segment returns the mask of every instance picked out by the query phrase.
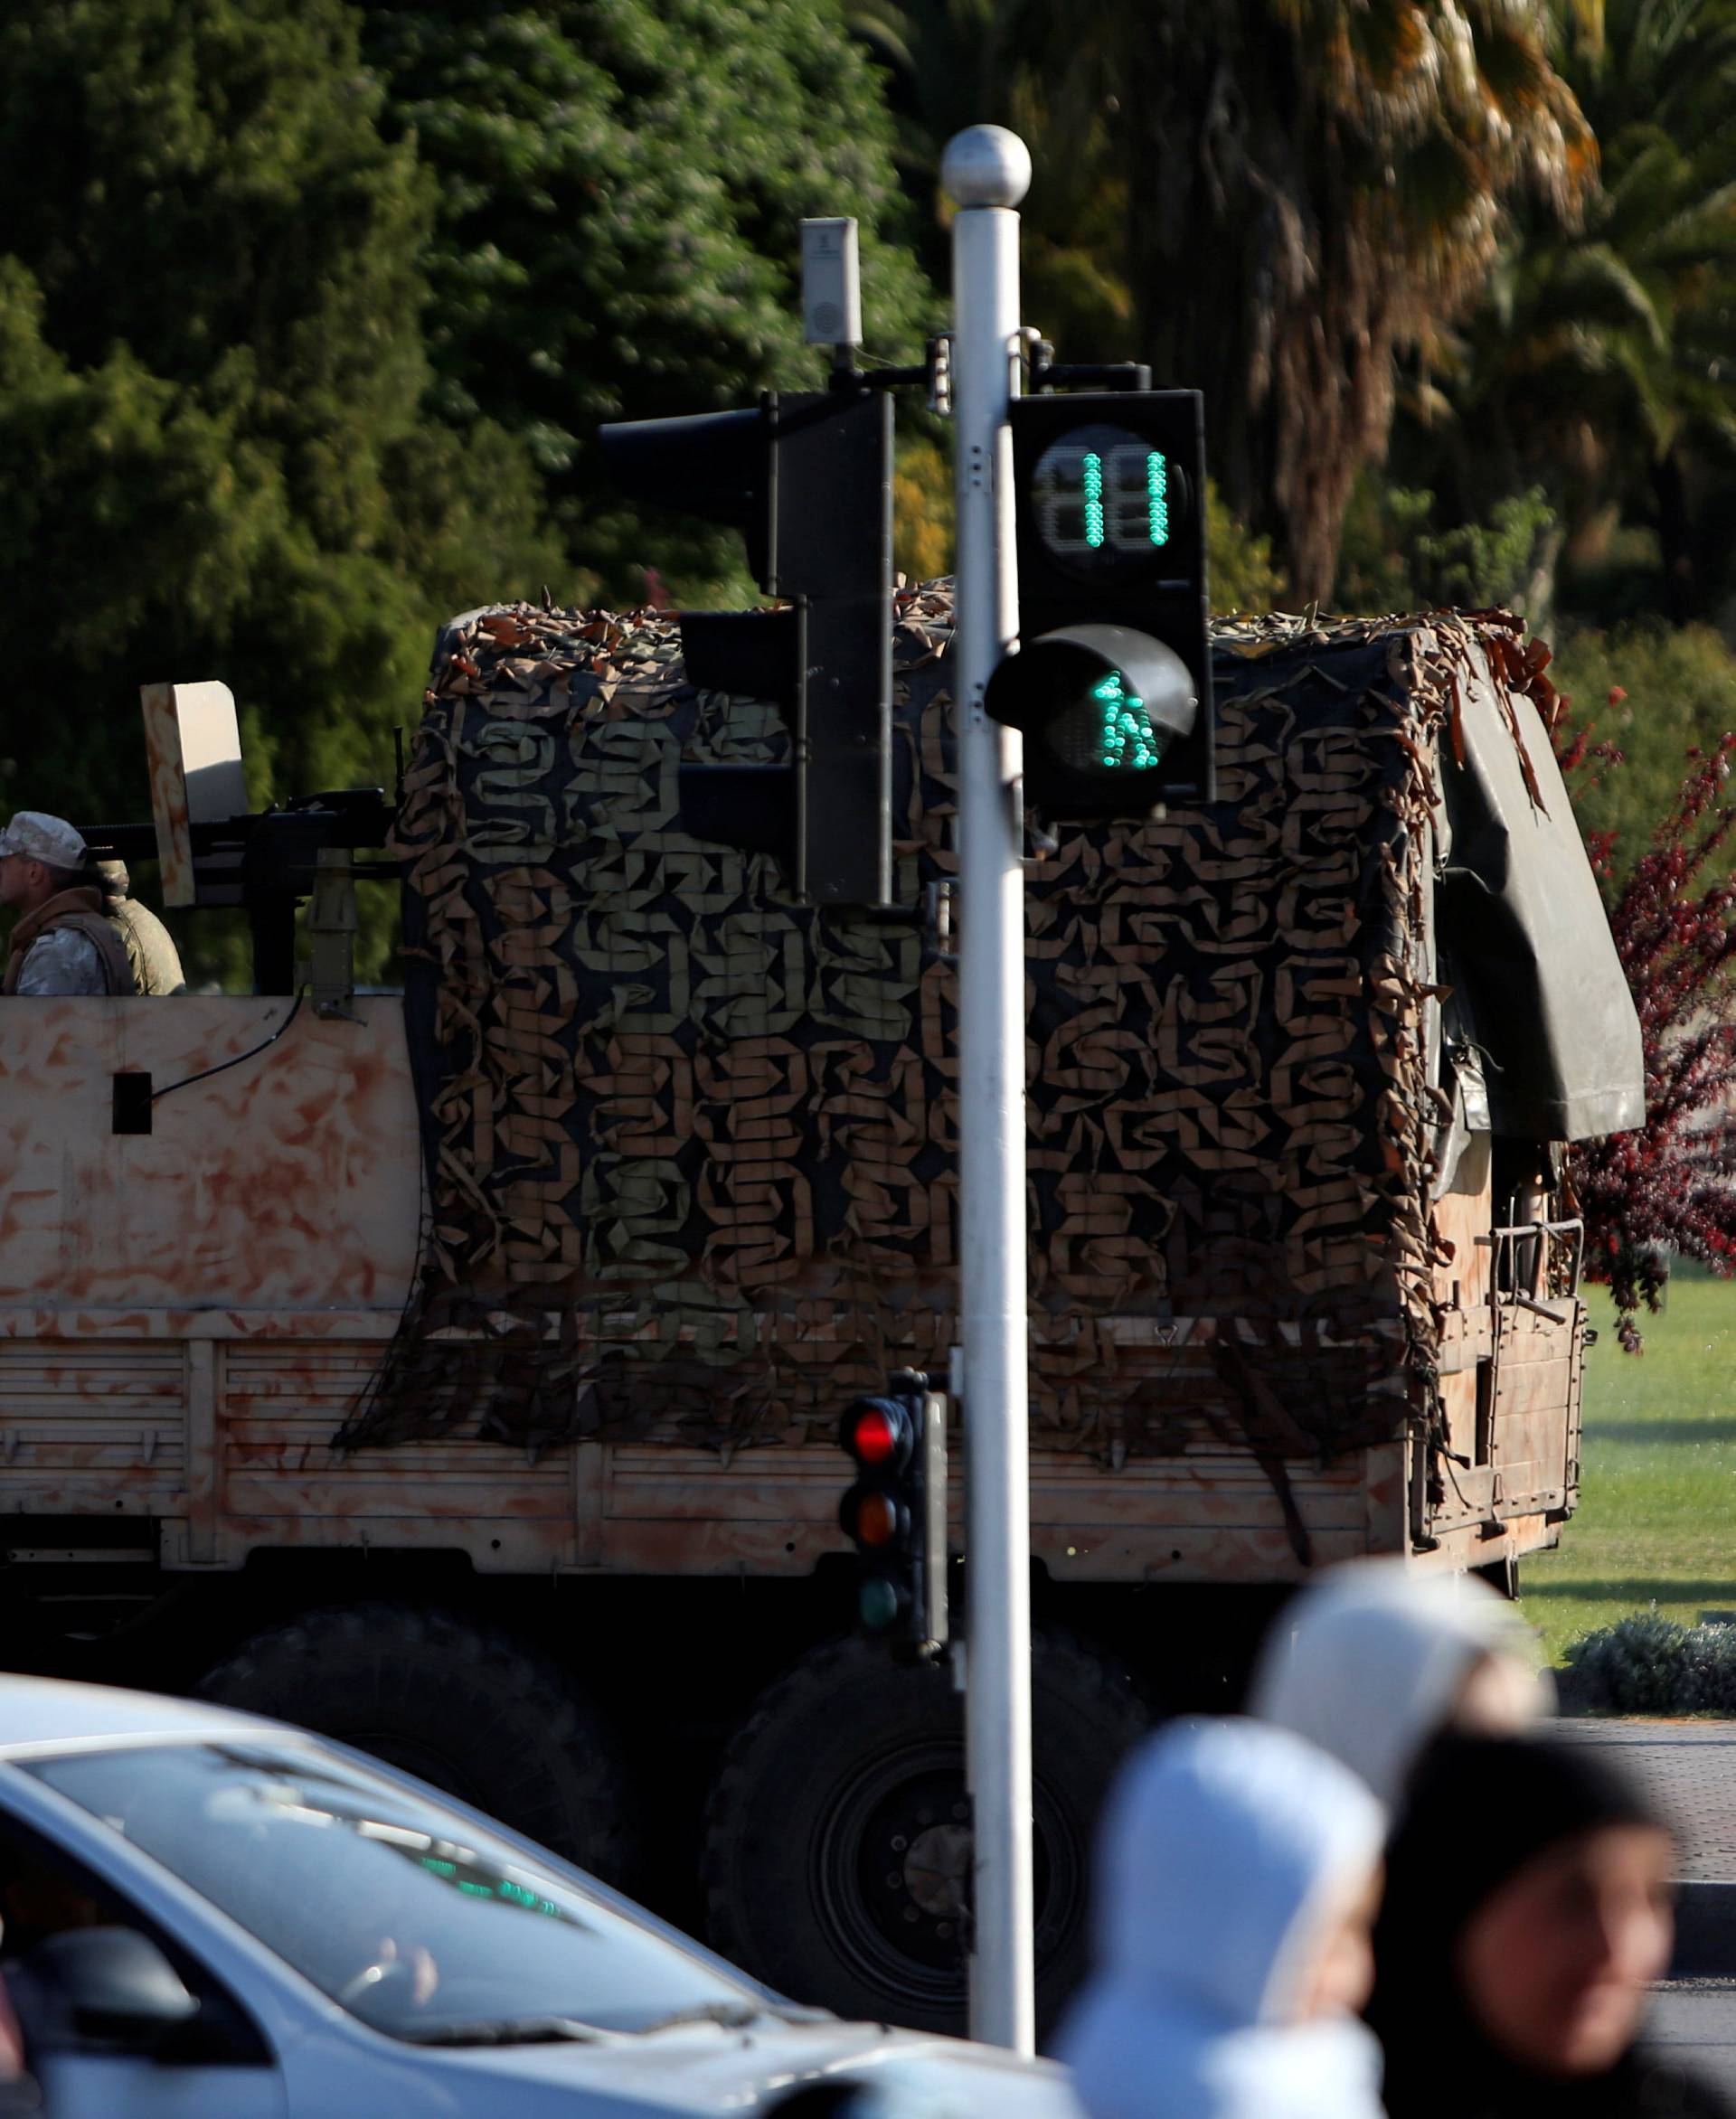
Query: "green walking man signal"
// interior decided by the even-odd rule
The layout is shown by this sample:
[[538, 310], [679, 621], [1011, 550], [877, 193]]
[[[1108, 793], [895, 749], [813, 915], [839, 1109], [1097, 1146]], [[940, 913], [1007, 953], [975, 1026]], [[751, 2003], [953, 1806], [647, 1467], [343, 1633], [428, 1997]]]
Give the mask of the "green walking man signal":
[[1054, 819], [1144, 818], [1167, 801], [1210, 801], [1214, 795], [1213, 728], [1204, 536], [1203, 403], [1198, 391], [1131, 391], [1040, 395], [1010, 404], [1021, 631], [1018, 646], [996, 666], [985, 692], [987, 713], [1024, 734], [1025, 800]]

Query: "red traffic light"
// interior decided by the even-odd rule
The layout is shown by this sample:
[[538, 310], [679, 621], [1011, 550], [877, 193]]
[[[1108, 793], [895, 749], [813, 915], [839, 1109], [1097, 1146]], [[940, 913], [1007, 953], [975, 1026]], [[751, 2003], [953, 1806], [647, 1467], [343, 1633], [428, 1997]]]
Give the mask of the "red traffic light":
[[900, 1470], [910, 1455], [915, 1439], [911, 1417], [905, 1408], [892, 1399], [860, 1399], [847, 1410], [841, 1424], [840, 1444], [863, 1466]]
[[872, 1409], [863, 1415], [854, 1427], [850, 1446], [854, 1453], [863, 1462], [876, 1464], [889, 1460], [895, 1452], [899, 1437], [897, 1425], [878, 1409]]
[[947, 1639], [945, 1400], [927, 1390], [926, 1378], [903, 1370], [892, 1377], [886, 1395], [856, 1399], [842, 1412], [839, 1443], [853, 1460], [856, 1475], [839, 1504], [839, 1526], [855, 1548], [858, 1568], [858, 1620], [865, 1630], [890, 1634], [901, 1649], [926, 1656]]

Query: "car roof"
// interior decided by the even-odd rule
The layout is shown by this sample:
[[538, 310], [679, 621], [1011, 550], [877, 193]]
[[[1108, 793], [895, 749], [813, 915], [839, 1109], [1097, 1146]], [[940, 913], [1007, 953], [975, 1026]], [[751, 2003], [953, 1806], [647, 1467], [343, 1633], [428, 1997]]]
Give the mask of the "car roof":
[[257, 1734], [272, 1726], [252, 1716], [203, 1702], [78, 1682], [15, 1675], [0, 1675], [0, 1758], [48, 1744], [137, 1739], [192, 1739], [211, 1736], [233, 1738], [246, 1731]]

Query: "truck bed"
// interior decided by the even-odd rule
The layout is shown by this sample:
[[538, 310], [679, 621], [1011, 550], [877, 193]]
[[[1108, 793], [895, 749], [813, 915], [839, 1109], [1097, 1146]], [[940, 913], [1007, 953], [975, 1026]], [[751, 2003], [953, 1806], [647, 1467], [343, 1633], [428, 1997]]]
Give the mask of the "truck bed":
[[[835, 1519], [846, 1466], [835, 1450], [786, 1439], [721, 1452], [661, 1440], [566, 1443], [539, 1455], [467, 1431], [345, 1452], [334, 1439], [376, 1377], [412, 1287], [421, 1215], [420, 1144], [400, 1002], [359, 998], [349, 1015], [322, 1018], [305, 1003], [277, 1041], [253, 1051], [288, 1015], [287, 1000], [192, 996], [166, 1001], [91, 999], [23, 1003], [0, 1010], [0, 1510], [18, 1521], [5, 1542], [14, 1565], [131, 1554], [171, 1570], [238, 1569], [253, 1555], [287, 1549], [463, 1553], [479, 1573], [804, 1576], [824, 1554], [847, 1549]], [[1042, 1448], [1032, 1460], [1033, 1553], [1057, 1581], [1271, 1583], [1359, 1551], [1412, 1549], [1421, 1564], [1482, 1564], [1552, 1542], [1572, 1486], [1558, 1415], [1536, 1420], [1578, 1384], [1581, 1314], [1576, 1298], [1493, 1317], [1486, 1285], [1467, 1269], [1443, 1338], [1443, 1370], [1469, 1380], [1468, 1419], [1500, 1333], [1492, 1439], [1495, 1462], [1462, 1474], [1477, 1501], [1449, 1500], [1418, 1540], [1406, 1443], [1277, 1468], [1203, 1432], [1172, 1456], [1120, 1461]], [[1226, 1319], [1119, 1319], [1116, 1334], [1167, 1351], [1179, 1401]], [[144, 1070], [156, 1092], [149, 1134], [116, 1133], [114, 1077]], [[1463, 1203], [1467, 1230], [1488, 1208], [1481, 1197]]]

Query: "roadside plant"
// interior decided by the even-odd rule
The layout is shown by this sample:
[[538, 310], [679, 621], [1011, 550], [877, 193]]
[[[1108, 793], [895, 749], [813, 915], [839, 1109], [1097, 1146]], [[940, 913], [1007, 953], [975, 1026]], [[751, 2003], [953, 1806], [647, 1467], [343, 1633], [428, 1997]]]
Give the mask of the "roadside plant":
[[[1649, 846], [1613, 891], [1609, 923], [1640, 1019], [1647, 1107], [1645, 1126], [1575, 1148], [1571, 1176], [1586, 1224], [1587, 1277], [1609, 1284], [1618, 1314], [1618, 1337], [1629, 1352], [1642, 1351], [1638, 1311], [1657, 1311], [1673, 1256], [1696, 1258], [1723, 1276], [1736, 1270], [1736, 879], [1731, 872], [1736, 808], [1729, 796], [1736, 730], [1706, 749], [1694, 749], [1675, 804], [1656, 828]], [[1557, 717], [1558, 754], [1571, 789], [1620, 764], [1620, 751]], [[1592, 830], [1586, 833], [1588, 851], [1601, 880], [1613, 881], [1614, 833]]]
[[1669, 1716], [1702, 1712], [1728, 1715], [1736, 1710], [1736, 1626], [1714, 1623], [1688, 1627], [1665, 1619], [1654, 1609], [1628, 1616], [1572, 1643], [1565, 1652], [1566, 1690], [1581, 1708], [1618, 1714]]

